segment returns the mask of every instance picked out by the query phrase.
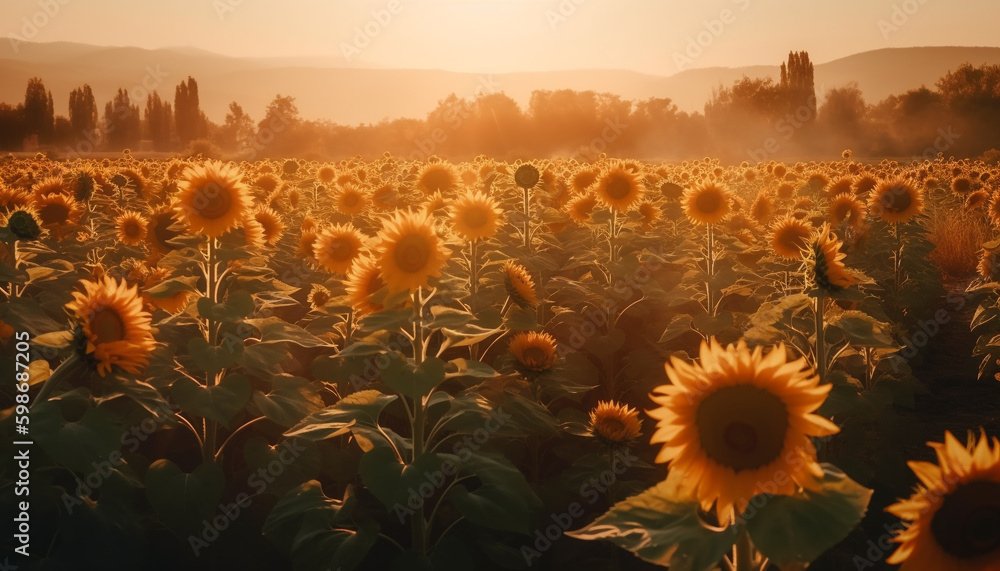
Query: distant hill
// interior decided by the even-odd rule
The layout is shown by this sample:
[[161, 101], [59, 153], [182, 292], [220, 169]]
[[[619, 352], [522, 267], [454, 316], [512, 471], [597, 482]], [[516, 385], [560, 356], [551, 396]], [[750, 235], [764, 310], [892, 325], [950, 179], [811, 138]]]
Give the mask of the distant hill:
[[[127, 47], [103, 47], [62, 42], [22, 44], [16, 53], [9, 42], [0, 42], [0, 102], [22, 102], [29, 77], [40, 76], [55, 98], [57, 114], [67, 114], [69, 91], [86, 83], [92, 85], [100, 110], [120, 86], [142, 95], [147, 87], [154, 87], [166, 99], [172, 102], [175, 86], [190, 75], [198, 80], [202, 108], [213, 121], [222, 122], [230, 101], [238, 101], [251, 116], [259, 120], [267, 104], [278, 94], [294, 96], [302, 117], [352, 125], [402, 117], [422, 118], [450, 93], [469, 98], [488, 90], [503, 91], [525, 107], [533, 90], [575, 89], [615, 93], [626, 99], [669, 97], [684, 111], [702, 111], [713, 90], [745, 76], [778, 78], [779, 66], [691, 69], [668, 77], [620, 70], [583, 70], [498, 74], [489, 76], [434, 70], [376, 69], [347, 66], [341, 59], [235, 58], [186, 47], [151, 50]], [[942, 75], [963, 63], [1000, 65], [1000, 47], [918, 47], [875, 50], [816, 65], [815, 79], [820, 98], [826, 89], [856, 82], [869, 102], [925, 85], [931, 88]]]

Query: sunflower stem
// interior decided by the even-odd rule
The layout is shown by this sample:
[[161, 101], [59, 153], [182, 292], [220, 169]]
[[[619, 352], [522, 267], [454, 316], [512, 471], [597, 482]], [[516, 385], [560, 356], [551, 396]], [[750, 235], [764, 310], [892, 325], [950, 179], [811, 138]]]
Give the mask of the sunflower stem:
[[740, 532], [735, 548], [735, 571], [755, 571], [753, 560], [753, 549], [749, 535], [745, 529]]
[[530, 197], [528, 188], [523, 188], [523, 213], [525, 217], [523, 224], [523, 238], [525, 251], [526, 250], [530, 255], [531, 251], [530, 222]]
[[[415, 366], [419, 367], [423, 363], [424, 343], [422, 321], [422, 312], [423, 302], [419, 287], [412, 295], [413, 313], [413, 337], [412, 344]], [[411, 462], [415, 462], [424, 452], [424, 398], [418, 396], [413, 399], [413, 408], [411, 432], [413, 440], [413, 454]], [[427, 530], [427, 522], [424, 518], [423, 510], [419, 509], [411, 518], [412, 549], [422, 558], [426, 556]]]
[[74, 351], [58, 366], [44, 382], [38, 394], [35, 396], [29, 409], [33, 409], [38, 403], [47, 401], [52, 392], [67, 378], [71, 378], [83, 370], [87, 365], [78, 353]]
[[478, 287], [478, 250], [477, 246], [478, 240], [472, 240], [470, 246], [470, 292], [472, 296], [476, 295]]
[[816, 340], [816, 370], [821, 383], [825, 382], [826, 374], [826, 363], [825, 330], [824, 310], [825, 300], [822, 290], [818, 290], [816, 301], [815, 322]]
[[[215, 306], [218, 301], [218, 269], [216, 259], [216, 250], [217, 246], [215, 238], [209, 237], [207, 241], [207, 263], [206, 290], [207, 296]], [[220, 459], [216, 453], [217, 423], [214, 419], [203, 418], [204, 439], [203, 462], [218, 462]], [[207, 340], [210, 347], [216, 347], [216, 325], [211, 318], [206, 318]], [[209, 389], [216, 384], [217, 374], [206, 373], [206, 385]]]

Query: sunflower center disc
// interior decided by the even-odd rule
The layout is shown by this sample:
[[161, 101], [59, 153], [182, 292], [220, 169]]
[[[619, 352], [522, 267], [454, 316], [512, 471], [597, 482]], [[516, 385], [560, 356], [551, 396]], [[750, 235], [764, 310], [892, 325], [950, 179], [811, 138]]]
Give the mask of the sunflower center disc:
[[488, 221], [488, 215], [484, 208], [477, 207], [468, 209], [464, 214], [464, 222], [469, 228], [476, 229], [480, 228], [486, 225]]
[[628, 181], [623, 177], [614, 177], [606, 184], [606, 192], [609, 197], [613, 199], [621, 199], [627, 197], [631, 191], [631, 186]]
[[884, 195], [883, 205], [888, 211], [897, 213], [906, 211], [912, 205], [912, 197], [906, 189], [897, 187], [892, 189]]
[[721, 198], [716, 192], [702, 192], [697, 196], [696, 203], [697, 208], [700, 212], [709, 214], [714, 212], [720, 208], [721, 204]]
[[789, 424], [786, 406], [779, 397], [767, 390], [747, 384], [721, 387], [703, 399], [697, 408], [695, 422], [701, 445], [707, 456], [719, 464], [731, 468], [735, 471], [759, 469], [780, 458]]
[[70, 211], [68, 207], [61, 203], [51, 203], [46, 205], [39, 210], [39, 218], [46, 224], [59, 224], [67, 221], [69, 216]]
[[327, 253], [332, 259], [339, 260], [347, 260], [351, 258], [354, 250], [347, 240], [339, 239], [330, 243]]
[[614, 417], [609, 417], [602, 420], [598, 426], [598, 433], [607, 438], [613, 440], [620, 439], [626, 431], [626, 427], [624, 423], [621, 419]]
[[547, 352], [542, 348], [533, 346], [525, 349], [522, 354], [523, 362], [530, 367], [539, 367], [543, 365], [547, 359]]
[[1000, 546], [1000, 483], [981, 480], [962, 485], [944, 498], [942, 505], [935, 514], [930, 526], [934, 537], [943, 550], [956, 558], [967, 559], [979, 557], [996, 551]]
[[360, 199], [358, 195], [353, 193], [345, 193], [341, 199], [343, 206], [350, 208], [358, 205]]
[[430, 258], [430, 246], [426, 240], [419, 236], [409, 235], [403, 237], [396, 246], [393, 258], [397, 266], [403, 271], [409, 273], [415, 273], [423, 270], [426, 266]]
[[195, 196], [193, 205], [198, 215], [203, 218], [213, 220], [226, 216], [230, 211], [233, 204], [233, 197], [230, 190], [219, 184], [214, 182], [209, 182], [200, 188]]
[[166, 242], [177, 237], [181, 233], [177, 231], [169, 230], [174, 221], [171, 211], [156, 216], [155, 221], [154, 234], [160, 247], [167, 250], [172, 249], [176, 247]]
[[90, 321], [90, 330], [92, 334], [96, 336], [95, 344], [109, 343], [122, 340], [125, 336], [125, 327], [124, 323], [116, 311], [107, 308], [96, 311]]
[[132, 238], [137, 238], [141, 233], [141, 229], [138, 223], [133, 220], [129, 220], [124, 226], [124, 233], [127, 237]]

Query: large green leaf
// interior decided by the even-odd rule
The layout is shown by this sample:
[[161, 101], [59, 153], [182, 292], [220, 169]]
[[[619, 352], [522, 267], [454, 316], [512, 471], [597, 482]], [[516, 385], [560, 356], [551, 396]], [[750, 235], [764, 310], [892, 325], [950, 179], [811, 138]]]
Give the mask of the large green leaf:
[[310, 532], [320, 529], [328, 529], [348, 517], [356, 504], [349, 485], [342, 502], [325, 496], [320, 483], [316, 480], [309, 480], [285, 493], [274, 506], [263, 525], [263, 534], [276, 545], [290, 551], [297, 536], [302, 532]]
[[227, 338], [220, 347], [211, 345], [201, 336], [191, 338], [187, 345], [189, 357], [200, 370], [213, 375], [236, 364], [244, 351], [243, 340], [235, 337]]
[[[866, 512], [873, 491], [860, 485], [834, 466], [823, 463], [824, 474], [819, 491], [806, 491], [794, 496], [758, 496], [752, 500], [743, 516], [748, 531], [757, 548], [777, 566], [805, 565], [811, 562], [848, 535], [858, 524]], [[756, 499], [761, 499], [763, 506], [756, 507]]]
[[31, 435], [52, 459], [60, 464], [83, 474], [88, 474], [107, 464], [115, 465], [124, 429], [117, 415], [102, 407], [87, 408], [79, 419], [71, 422], [64, 419], [60, 406], [56, 401], [40, 402], [32, 408], [30, 415]]
[[[447, 459], [446, 455], [431, 453], [422, 454], [410, 464], [402, 464], [390, 447], [380, 445], [362, 456], [359, 469], [360, 475], [366, 487], [382, 502], [386, 509], [399, 514], [404, 514], [420, 508], [425, 497], [420, 495], [420, 488], [429, 484], [433, 492], [442, 487], [445, 481], [441, 468], [443, 461]], [[418, 504], [411, 504], [407, 509], [408, 499], [411, 495], [415, 497]]]
[[395, 352], [387, 367], [382, 371], [381, 378], [386, 385], [401, 394], [411, 398], [418, 399], [430, 394], [432, 390], [445, 380], [445, 362], [437, 358], [429, 358], [417, 366]]
[[461, 459], [461, 475], [475, 475], [481, 482], [479, 486], [471, 490], [462, 482], [452, 487], [448, 495], [457, 510], [471, 522], [484, 527], [522, 533], [529, 532], [532, 512], [541, 506], [541, 502], [535, 494], [521, 472], [504, 456], [497, 454], [476, 453]]
[[261, 333], [261, 342], [288, 342], [303, 347], [321, 347], [328, 346], [328, 343], [314, 336], [302, 328], [275, 317], [269, 317], [260, 319], [246, 319], [244, 322], [258, 329]]
[[346, 434], [355, 423], [372, 427], [378, 426], [378, 419], [381, 412], [388, 404], [397, 399], [398, 395], [388, 395], [369, 393], [370, 399], [363, 399], [349, 395], [336, 404], [311, 414], [285, 433], [285, 436], [299, 436], [315, 440], [320, 440]]
[[284, 427], [291, 427], [307, 415], [317, 411], [323, 407], [323, 401], [311, 382], [300, 377], [282, 374], [270, 378], [272, 389], [267, 395], [260, 391], [253, 391], [253, 402], [267, 418]]
[[144, 482], [150, 503], [165, 525], [180, 536], [195, 531], [203, 520], [211, 519], [217, 514], [225, 485], [225, 476], [221, 467], [215, 463], [209, 462], [200, 465], [190, 473], [185, 473], [170, 460], [160, 459], [151, 464], [145, 475]]
[[235, 323], [250, 315], [254, 309], [254, 302], [250, 293], [244, 290], [236, 290], [229, 293], [226, 300], [222, 303], [214, 303], [207, 297], [200, 298], [197, 303], [197, 307], [200, 317], [226, 323]]
[[669, 566], [672, 570], [707, 571], [714, 568], [736, 541], [739, 531], [738, 525], [719, 531], [706, 526], [700, 517], [698, 503], [678, 493], [679, 478], [668, 479], [637, 495], [617, 503], [606, 513], [580, 530], [567, 532], [570, 537], [588, 540], [605, 540], [634, 553], [643, 559], [662, 566]]
[[248, 379], [240, 374], [227, 375], [218, 385], [207, 388], [186, 377], [176, 380], [172, 386], [170, 392], [173, 399], [183, 411], [199, 417], [211, 419], [226, 424], [240, 411], [250, 398], [253, 391], [252, 387]]

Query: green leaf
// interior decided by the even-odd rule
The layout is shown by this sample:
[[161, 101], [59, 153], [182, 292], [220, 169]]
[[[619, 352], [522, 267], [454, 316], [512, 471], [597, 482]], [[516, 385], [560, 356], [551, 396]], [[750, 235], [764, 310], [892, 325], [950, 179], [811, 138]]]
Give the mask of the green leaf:
[[308, 415], [322, 408], [323, 401], [309, 380], [298, 377], [282, 374], [271, 378], [272, 390], [266, 394], [259, 391], [253, 391], [253, 402], [268, 419], [283, 427], [291, 427]]
[[281, 374], [280, 364], [286, 360], [290, 354], [282, 342], [261, 342], [246, 346], [239, 358], [238, 363], [251, 370], [263, 374]]
[[353, 425], [358, 424], [373, 427], [378, 426], [378, 418], [382, 410], [390, 403], [397, 399], [398, 395], [386, 395], [380, 394], [371, 399], [370, 403], [366, 404], [354, 402], [349, 396], [332, 406], [311, 414], [285, 433], [285, 436], [299, 436], [315, 440], [327, 439], [347, 433]]
[[475, 320], [476, 316], [468, 311], [451, 308], [443, 306], [433, 306], [429, 309], [433, 319], [424, 324], [427, 329], [438, 329], [445, 328], [454, 329], [465, 325]]
[[88, 408], [78, 420], [70, 422], [65, 420], [60, 406], [56, 401], [39, 402], [30, 412], [31, 435], [52, 459], [61, 465], [83, 474], [88, 474], [94, 471], [93, 463], [101, 465], [110, 461], [112, 454], [119, 451], [124, 430], [117, 416], [105, 408], [100, 407]]
[[692, 319], [691, 315], [681, 314], [674, 316], [661, 336], [658, 342], [665, 343], [670, 341], [679, 336], [692, 330]]
[[297, 536], [303, 532], [307, 533], [320, 529], [328, 529], [350, 514], [355, 504], [353, 496], [347, 495], [342, 502], [325, 496], [320, 483], [316, 480], [309, 480], [284, 494], [277, 502], [264, 523], [262, 530], [265, 536], [275, 544], [290, 552]]
[[721, 531], [716, 531], [703, 524], [698, 513], [698, 503], [678, 493], [679, 478], [668, 479], [645, 491], [615, 504], [608, 512], [580, 530], [567, 532], [568, 536], [585, 540], [606, 540], [633, 553], [643, 559], [661, 566], [694, 571], [707, 571], [714, 568], [737, 540], [739, 526], [730, 526]]
[[439, 358], [430, 358], [424, 361], [419, 367], [415, 367], [409, 360], [401, 357], [398, 353], [394, 353], [394, 358], [390, 360], [389, 364], [382, 372], [382, 379], [385, 384], [400, 394], [412, 398], [421, 398], [429, 394], [440, 384], [445, 380], [445, 363]]
[[170, 390], [171, 397], [183, 411], [199, 417], [211, 419], [226, 425], [241, 410], [250, 398], [253, 390], [248, 379], [242, 375], [234, 374], [226, 376], [218, 385], [207, 388], [186, 377], [176, 380]]
[[370, 331], [385, 330], [390, 331], [409, 326], [413, 317], [413, 310], [409, 309], [402, 309], [400, 310], [386, 310], [365, 316], [361, 319], [360, 326], [363, 331]]
[[236, 364], [245, 349], [242, 340], [236, 337], [228, 338], [236, 340], [231, 342], [227, 341], [220, 346], [212, 346], [203, 337], [197, 336], [191, 338], [187, 345], [188, 355], [195, 365], [201, 370], [209, 374], [214, 375]]
[[521, 533], [528, 533], [530, 529], [532, 511], [541, 506], [541, 502], [535, 494], [521, 472], [505, 457], [500, 455], [477, 453], [461, 461], [461, 474], [474, 474], [481, 482], [480, 486], [471, 491], [462, 483], [454, 485], [450, 490], [448, 496], [454, 505], [456, 510], [473, 523], [484, 527]]
[[260, 319], [246, 319], [244, 322], [258, 329], [261, 333], [261, 342], [286, 342], [308, 348], [330, 346], [327, 342], [314, 336], [301, 328], [276, 317], [268, 317]]
[[724, 312], [714, 316], [707, 314], [699, 314], [692, 319], [692, 326], [701, 332], [706, 335], [714, 336], [733, 325], [733, 314], [729, 312]]
[[208, 297], [201, 297], [196, 304], [200, 317], [226, 323], [235, 323], [252, 314], [254, 310], [254, 302], [250, 293], [244, 290], [236, 290], [229, 293], [224, 303], [213, 303]]
[[151, 288], [142, 291], [153, 298], [168, 298], [180, 292], [199, 292], [197, 285], [200, 278], [193, 276], [183, 276], [185, 277], [172, 278], [156, 284]]
[[71, 331], [56, 331], [44, 334], [34, 337], [31, 341], [33, 345], [61, 349], [69, 346], [72, 341], [73, 335]]
[[351, 357], [368, 356], [380, 354], [387, 352], [388, 350], [385, 346], [377, 343], [359, 342], [355, 342], [336, 355], [336, 357], [344, 358]]
[[764, 504], [751, 513], [755, 503], [753, 499], [743, 517], [746, 521], [746, 527], [756, 547], [775, 564], [779, 567], [808, 564], [848, 535], [858, 524], [866, 512], [873, 491], [860, 485], [834, 466], [823, 463], [824, 474], [820, 491], [807, 491], [795, 496], [763, 496]]
[[830, 320], [827, 326], [833, 326], [840, 330], [851, 344], [870, 347], [883, 348], [894, 348], [899, 347], [886, 332], [887, 325], [876, 320], [870, 316], [860, 311], [851, 310], [846, 311]]
[[488, 365], [479, 361], [460, 358], [449, 360], [447, 369], [446, 378], [464, 377], [485, 378], [492, 378], [498, 375], [497, 371]]
[[[423, 483], [431, 481], [427, 474], [439, 473], [445, 455], [430, 453], [423, 454], [410, 464], [402, 464], [392, 449], [386, 446], [377, 447], [363, 455], [360, 462], [359, 473], [365, 485], [382, 503], [388, 511], [393, 511], [398, 507], [405, 506], [409, 495], [414, 494], [421, 497], [417, 491]], [[437, 486], [432, 481], [431, 486]]]
[[185, 473], [170, 460], [160, 459], [151, 464], [145, 475], [144, 482], [150, 503], [165, 525], [180, 536], [195, 531], [203, 520], [210, 519], [216, 515], [225, 485], [225, 476], [221, 467], [211, 461], [200, 465], [190, 473]]

